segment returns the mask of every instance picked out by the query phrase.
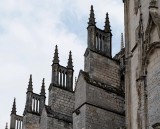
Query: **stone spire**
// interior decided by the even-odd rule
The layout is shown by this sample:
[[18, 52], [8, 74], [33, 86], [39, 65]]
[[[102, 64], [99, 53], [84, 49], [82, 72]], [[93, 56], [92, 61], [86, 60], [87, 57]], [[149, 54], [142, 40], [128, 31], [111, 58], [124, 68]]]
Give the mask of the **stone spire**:
[[73, 69], [72, 54], [70, 50], [69, 55], [68, 64], [67, 68]]
[[58, 51], [58, 46], [56, 44], [55, 48], [55, 52], [54, 55], [53, 64], [57, 64], [55, 63], [59, 64], [59, 60]]
[[123, 33], [121, 33], [121, 51], [124, 47], [124, 42], [123, 37]]
[[110, 25], [109, 16], [108, 12], [106, 15], [106, 19], [104, 29], [105, 32], [111, 32]]
[[95, 26], [96, 22], [95, 21], [94, 12], [93, 5], [91, 5], [90, 15], [89, 19], [88, 26]]
[[40, 96], [41, 95], [45, 96], [46, 92], [45, 94], [45, 81], [44, 83], [45, 79], [43, 78], [42, 83]]
[[32, 75], [30, 74], [29, 82], [27, 91], [30, 92], [34, 91], [33, 90], [32, 79]]
[[12, 108], [11, 114], [15, 114], [16, 116], [16, 99], [14, 97], [14, 100]]
[[6, 123], [6, 125], [5, 129], [8, 129], [8, 123]]

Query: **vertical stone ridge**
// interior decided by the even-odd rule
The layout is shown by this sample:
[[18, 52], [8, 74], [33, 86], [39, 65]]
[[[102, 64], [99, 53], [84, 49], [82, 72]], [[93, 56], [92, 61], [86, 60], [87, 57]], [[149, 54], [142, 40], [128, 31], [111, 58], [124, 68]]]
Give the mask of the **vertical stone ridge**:
[[68, 65], [67, 68], [73, 69], [72, 54], [71, 50], [69, 53]]
[[76, 88], [77, 81], [77, 77], [75, 77], [75, 86]]
[[121, 51], [124, 47], [124, 44], [123, 33], [121, 33]]
[[106, 19], [104, 29], [105, 32], [111, 32], [111, 28], [109, 19], [109, 15], [107, 11], [106, 15]]
[[94, 12], [93, 5], [91, 5], [90, 15], [89, 19], [88, 26], [95, 26], [96, 22], [95, 21], [95, 16]]
[[58, 46], [56, 44], [55, 48], [55, 52], [54, 55], [53, 64], [57, 64], [55, 63], [59, 64], [59, 60], [58, 51]]
[[32, 77], [32, 74], [30, 74], [29, 82], [27, 91], [29, 92], [33, 92]]
[[15, 114], [16, 116], [16, 99], [14, 97], [14, 100], [12, 108], [11, 114]]

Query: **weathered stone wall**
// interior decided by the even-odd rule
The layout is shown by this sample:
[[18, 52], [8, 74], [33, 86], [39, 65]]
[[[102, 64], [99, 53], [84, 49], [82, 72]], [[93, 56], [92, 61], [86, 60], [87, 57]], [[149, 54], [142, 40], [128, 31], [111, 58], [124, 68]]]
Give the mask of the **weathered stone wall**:
[[92, 51], [89, 51], [88, 56], [86, 56], [85, 61], [85, 71], [88, 72], [89, 72], [90, 76], [96, 80], [97, 80], [104, 83], [111, 85], [111, 86], [119, 88], [120, 86], [120, 67], [118, 63], [114, 60], [101, 55]]
[[76, 109], [82, 105], [82, 104], [86, 102], [86, 97], [87, 99], [86, 95], [87, 93], [86, 92], [86, 88], [87, 84], [84, 78], [84, 77], [80, 71], [79, 79], [78, 77], [77, 84], [75, 90], [75, 109]]
[[105, 109], [121, 113], [123, 114], [124, 112], [124, 98], [120, 96], [119, 96], [116, 94], [111, 92], [107, 92], [107, 91], [101, 88], [88, 84], [87, 83], [86, 90], [86, 99], [87, 103], [89, 103]]
[[[40, 129], [73, 129], [72, 121], [68, 120], [69, 121], [64, 120], [63, 117], [58, 116], [53, 113], [54, 114], [47, 114], [46, 109], [44, 109], [40, 118]], [[59, 119], [57, 118], [55, 117], [59, 117]]]
[[39, 126], [40, 122], [39, 124], [40, 118], [41, 117], [30, 113], [26, 113], [26, 114], [23, 118], [23, 129], [39, 129], [40, 128]]
[[[144, 74], [144, 68], [142, 64], [144, 57], [142, 57], [143, 53], [144, 55], [146, 51], [145, 48], [146, 43], [147, 45], [147, 40], [149, 44], [155, 41], [158, 41], [158, 38], [157, 29], [154, 29], [154, 28], [149, 31], [151, 34], [149, 38], [151, 39], [149, 41], [146, 34], [147, 28], [153, 28], [148, 26], [150, 14], [149, 15], [150, 8], [149, 8], [151, 0], [126, 0], [124, 1], [125, 5], [125, 38], [126, 42], [125, 46], [126, 52], [126, 77], [125, 75], [126, 83], [125, 81], [126, 89], [126, 109], [127, 128], [132, 129], [137, 129], [141, 127], [141, 128], [146, 129], [148, 125], [148, 120], [142, 119], [146, 122], [140, 123], [138, 119], [138, 115], [136, 114], [141, 114], [140, 116], [146, 117], [145, 115], [148, 113], [153, 115], [150, 111], [153, 112], [157, 113], [156, 109], [152, 107], [152, 103], [151, 101], [154, 97], [153, 96], [157, 96], [155, 92], [150, 92], [149, 95], [153, 97], [147, 99], [151, 102], [145, 102], [145, 98], [146, 96], [147, 95], [143, 96], [144, 89], [141, 89], [137, 83], [137, 79], [143, 79], [138, 77]], [[152, 79], [152, 75], [154, 75], [154, 70], [150, 67], [146, 69], [148, 73], [149, 71], [149, 76], [147, 73], [147, 81], [148, 79]], [[147, 111], [143, 112], [145, 107], [147, 103], [148, 103], [149, 108], [148, 112]], [[149, 82], [149, 86], [147, 82], [147, 86], [151, 87], [156, 84], [151, 84], [151, 82]], [[157, 6], [160, 7], [160, 1], [158, 0], [157, 1]], [[142, 84], [144, 80], [139, 80]], [[160, 9], [158, 9], [158, 13], [160, 14]], [[143, 36], [141, 35], [143, 32]], [[152, 95], [150, 93], [154, 93]], [[154, 64], [156, 63], [151, 63]], [[158, 65], [157, 68], [158, 70]]]
[[93, 107], [95, 106], [86, 105], [86, 127], [89, 129], [106, 129], [106, 128], [110, 129], [114, 129], [118, 127], [124, 126], [124, 117], [113, 113], [99, 108]]
[[[75, 92], [75, 111], [73, 115], [73, 128], [76, 129], [80, 129], [84, 128], [89, 129], [103, 129], [107, 128], [111, 129], [117, 127], [123, 126], [125, 125], [124, 112], [124, 99], [123, 97], [112, 92], [106, 90], [101, 87], [87, 83], [85, 79], [86, 77], [86, 75], [81, 72], [79, 77], [78, 80]], [[110, 121], [112, 118], [117, 120], [114, 121]], [[113, 124], [113, 127], [110, 125]]]
[[51, 106], [51, 109], [56, 112], [57, 112], [70, 116], [72, 116], [72, 113], [74, 109], [74, 93], [66, 90], [60, 89], [62, 88], [55, 87], [53, 86], [51, 90], [49, 92], [49, 106]]
[[73, 115], [73, 129], [87, 129], [85, 128], [86, 126], [86, 108], [87, 107], [83, 106], [82, 107], [78, 109], [79, 113], [75, 113], [74, 111]]
[[103, 88], [97, 85], [92, 85], [86, 82], [85, 77], [85, 75], [81, 74], [80, 75], [77, 84], [77, 86], [75, 92], [75, 109], [76, 109], [86, 102], [92, 104], [99, 106], [103, 108], [109, 109], [122, 113], [124, 112], [124, 101], [123, 94], [116, 95], [118, 94], [111, 92], [113, 91], [107, 91], [107, 88]]
[[47, 129], [48, 121], [47, 123], [48, 119], [47, 117], [47, 113], [45, 109], [45, 108], [44, 108], [40, 117], [40, 129]]
[[149, 122], [148, 120], [149, 124], [148, 122], [149, 126], [149, 129], [153, 129], [152, 128], [151, 126], [156, 123], [160, 122], [160, 49], [155, 49], [155, 50], [150, 56], [148, 68], [147, 80], [147, 84], [148, 100], [148, 114]]
[[73, 115], [74, 117], [73, 122], [74, 120], [74, 129], [115, 129], [121, 126], [124, 126], [125, 121], [124, 116], [118, 115], [113, 113], [106, 110], [101, 109], [87, 104], [86, 104], [81, 107], [83, 108], [80, 108], [80, 114], [78, 114], [78, 115], [74, 113]]
[[59, 120], [51, 117], [49, 117], [46, 119], [48, 120], [47, 123], [48, 126], [47, 129], [72, 129], [72, 124], [64, 121], [63, 120]]

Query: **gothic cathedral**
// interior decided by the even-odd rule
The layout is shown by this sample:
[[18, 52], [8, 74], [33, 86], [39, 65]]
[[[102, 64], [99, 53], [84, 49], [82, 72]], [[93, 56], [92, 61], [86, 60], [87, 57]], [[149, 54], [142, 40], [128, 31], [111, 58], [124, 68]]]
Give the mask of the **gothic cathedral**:
[[51, 81], [49, 89], [48, 105], [46, 102], [45, 80], [43, 78], [40, 95], [33, 92], [32, 75], [30, 77], [28, 87], [26, 94], [26, 102], [23, 116], [16, 115], [16, 103], [14, 98], [12, 110], [11, 112], [10, 129], [160, 129], [160, 0], [123, 0], [124, 4], [125, 34], [125, 47], [124, 49], [123, 34], [121, 41], [121, 50], [112, 58], [112, 35], [108, 13], [107, 12], [104, 29], [99, 29], [96, 25], [93, 6], [91, 6], [90, 15], [87, 29], [88, 33], [87, 46], [84, 56], [84, 70], [79, 71], [79, 76], [75, 83], [75, 88], [73, 88], [73, 74], [74, 72], [71, 51], [69, 54], [68, 65], [65, 67], [59, 64], [58, 46], [56, 46], [53, 60], [51, 73], [52, 73]]

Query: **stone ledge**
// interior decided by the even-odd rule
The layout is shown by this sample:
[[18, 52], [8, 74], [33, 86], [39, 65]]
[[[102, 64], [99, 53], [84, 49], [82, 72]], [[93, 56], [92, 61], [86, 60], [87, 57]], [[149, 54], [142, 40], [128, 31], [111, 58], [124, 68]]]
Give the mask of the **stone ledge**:
[[51, 87], [56, 87], [69, 92], [74, 93], [74, 91], [72, 91], [64, 87], [57, 85], [53, 83], [51, 83], [48, 90], [51, 90], [53, 88]]
[[72, 119], [74, 119], [70, 116], [64, 115], [64, 114], [53, 111], [50, 106], [45, 106], [47, 113], [48, 117], [50, 117], [60, 120], [64, 121], [68, 123], [73, 123]]
[[88, 83], [99, 88], [101, 88], [108, 92], [115, 93], [115, 94], [124, 98], [125, 95], [122, 89], [121, 90], [112, 86], [111, 86], [107, 84], [105, 84], [96, 80], [91, 79], [88, 73], [81, 70], [80, 72], [81, 72], [84, 77], [84, 78], [86, 81]]
[[93, 106], [100, 109], [110, 112], [114, 113], [115, 114], [122, 115], [120, 116], [125, 116], [125, 113], [123, 112], [119, 112], [115, 110], [109, 109], [104, 108], [90, 103], [84, 102], [83, 104], [78, 107], [78, 108], [73, 111], [73, 113], [76, 113], [76, 115], [78, 111], [80, 115], [80, 110], [79, 110], [82, 106], [87, 105]]

